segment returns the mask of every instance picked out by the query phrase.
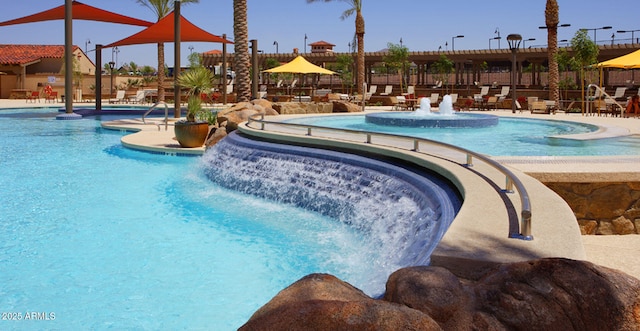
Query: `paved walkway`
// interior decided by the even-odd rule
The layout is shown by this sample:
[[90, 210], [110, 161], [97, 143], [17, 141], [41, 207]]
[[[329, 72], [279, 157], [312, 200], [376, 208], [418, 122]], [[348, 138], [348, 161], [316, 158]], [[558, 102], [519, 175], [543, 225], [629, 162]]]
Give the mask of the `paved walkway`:
[[[616, 178], [627, 181], [632, 180], [640, 180], [640, 155], [636, 156], [608, 157], [504, 157], [496, 159], [525, 173], [539, 173], [557, 179], [561, 178], [570, 179], [574, 178], [593, 179], [606, 177], [607, 179]], [[581, 236], [588, 260], [597, 264], [621, 270], [640, 279], [640, 265], [637, 261], [637, 256], [640, 256], [640, 235], [627, 235], [623, 236]], [[556, 120], [567, 120], [598, 125], [604, 128], [596, 134], [600, 136], [614, 136], [627, 134], [640, 135], [640, 119], [590, 116], [583, 116], [579, 114], [566, 114], [562, 113], [554, 115], [519, 113], [514, 114], [506, 110], [490, 111], [491, 114], [502, 116]], [[185, 150], [179, 147], [174, 139], [173, 132], [170, 124], [168, 132], [164, 130], [164, 125], [154, 123], [145, 125], [139, 120], [134, 119], [111, 124], [119, 125], [140, 130], [140, 134], [130, 135], [123, 139], [123, 143], [151, 149], [184, 154]], [[64, 107], [63, 103], [27, 103], [23, 100], [12, 100], [0, 99], [0, 108], [20, 108], [33, 106]], [[386, 107], [370, 107], [368, 111], [386, 110]], [[189, 150], [188, 153], [203, 153], [203, 148]], [[566, 167], [566, 162], [573, 162], [571, 167]], [[581, 139], [586, 137], [577, 137]]]

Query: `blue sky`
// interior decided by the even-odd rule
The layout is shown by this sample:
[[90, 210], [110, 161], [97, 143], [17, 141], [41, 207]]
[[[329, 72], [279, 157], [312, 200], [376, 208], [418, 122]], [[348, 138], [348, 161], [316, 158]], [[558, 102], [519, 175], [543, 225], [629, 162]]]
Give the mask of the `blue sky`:
[[[453, 36], [465, 35], [454, 40], [455, 50], [498, 48], [498, 41], [490, 38], [501, 36], [500, 47], [507, 48], [506, 36], [511, 33], [520, 33], [524, 39], [536, 38], [526, 42], [526, 46], [546, 46], [546, 31], [538, 29], [544, 24], [545, 0], [526, 1], [522, 0], [460, 0], [438, 1], [416, 0], [381, 1], [363, 0], [363, 12], [366, 24], [365, 51], [376, 51], [386, 48], [387, 43], [403, 44], [411, 51], [434, 51], [440, 48], [450, 50]], [[339, 17], [349, 6], [343, 1], [308, 3], [304, 0], [248, 0], [249, 39], [257, 39], [261, 50], [267, 53], [275, 53], [277, 40], [279, 53], [291, 52], [295, 47], [304, 52], [305, 34], [309, 43], [322, 40], [335, 44], [335, 52], [346, 52], [354, 34], [354, 16], [342, 21]], [[640, 29], [636, 0], [615, 0], [608, 3], [606, 12], [601, 8], [603, 1], [559, 0], [561, 23], [569, 23], [571, 27], [559, 29], [559, 39], [571, 39], [579, 28], [595, 28], [612, 25], [612, 30], [600, 30], [596, 32], [599, 43], [611, 42], [611, 35], [615, 33], [615, 40], [626, 38], [629, 42], [631, 33], [621, 34], [615, 31]], [[211, 33], [221, 35], [225, 32], [229, 39], [233, 39], [233, 0], [200, 0], [199, 4], [182, 5], [182, 14], [188, 20]], [[55, 21], [0, 27], [0, 44], [64, 44], [64, 21]], [[140, 31], [140, 27], [85, 21], [74, 21], [73, 43], [91, 51], [96, 43], [108, 44]], [[103, 59], [111, 60], [113, 54], [119, 64], [132, 61], [140, 65], [157, 66], [155, 45], [123, 46], [116, 55], [110, 50], [103, 50]], [[80, 0], [86, 4], [145, 20], [155, 21], [153, 13], [133, 0]], [[22, 0], [14, 2], [0, 13], [0, 22], [32, 14], [64, 4], [64, 0]], [[195, 53], [222, 48], [219, 44], [182, 42], [183, 64], [192, 46]], [[173, 44], [166, 44], [166, 61], [173, 64]], [[639, 31], [634, 33], [636, 39], [640, 37]], [[588, 34], [593, 39], [593, 30]]]

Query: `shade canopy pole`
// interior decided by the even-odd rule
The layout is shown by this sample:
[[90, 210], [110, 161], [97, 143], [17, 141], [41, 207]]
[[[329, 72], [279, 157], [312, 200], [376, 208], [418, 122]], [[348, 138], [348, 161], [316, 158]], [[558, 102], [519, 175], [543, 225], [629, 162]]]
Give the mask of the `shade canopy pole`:
[[65, 112], [69, 114], [73, 112], [73, 52], [72, 29], [72, 0], [66, 0], [65, 3], [65, 74]]
[[178, 80], [180, 73], [180, 32], [181, 34], [180, 19], [181, 15], [180, 10], [180, 1], [176, 0], [174, 3], [174, 68], [173, 72], [174, 84], [174, 118], [181, 118], [181, 110], [180, 105], [181, 97], [180, 88]]

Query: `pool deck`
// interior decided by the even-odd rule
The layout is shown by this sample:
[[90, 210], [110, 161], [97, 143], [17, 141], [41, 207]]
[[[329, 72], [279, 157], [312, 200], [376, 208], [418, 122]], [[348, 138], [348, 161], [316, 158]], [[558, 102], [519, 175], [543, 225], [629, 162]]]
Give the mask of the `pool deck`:
[[[640, 155], [630, 156], [596, 157], [556, 157], [552, 156], [536, 157], [495, 157], [497, 161], [513, 169], [545, 181], [640, 181]], [[640, 265], [637, 261], [637, 257], [640, 253], [640, 235], [614, 235], [610, 236], [580, 236], [587, 260], [597, 264], [621, 270], [640, 279]], [[186, 149], [180, 148], [174, 138], [171, 121], [167, 131], [159, 121], [151, 119], [146, 125], [138, 119], [125, 119], [106, 123], [106, 127], [118, 130], [139, 131], [135, 134], [128, 135], [122, 138], [122, 143], [127, 146], [150, 151], [165, 153], [169, 155], [188, 154], [202, 154], [205, 148]], [[499, 110], [481, 113], [520, 118], [531, 118], [551, 120], [566, 120], [597, 125], [603, 128], [596, 134], [601, 137], [612, 137], [622, 135], [640, 135], [640, 119], [588, 116], [561, 113], [553, 115], [522, 113], [512, 114], [510, 110]], [[65, 104], [27, 103], [23, 100], [14, 100], [0, 99], [0, 108], [21, 108], [33, 106], [61, 107]], [[376, 111], [389, 110], [390, 107], [368, 107], [366, 111]], [[583, 139], [586, 137], [577, 136], [576, 139]]]

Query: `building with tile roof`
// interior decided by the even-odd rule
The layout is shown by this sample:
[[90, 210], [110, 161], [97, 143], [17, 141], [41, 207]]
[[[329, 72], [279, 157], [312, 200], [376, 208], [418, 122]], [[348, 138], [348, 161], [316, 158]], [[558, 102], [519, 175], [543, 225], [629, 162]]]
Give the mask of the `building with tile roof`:
[[[0, 78], [0, 98], [6, 98], [18, 95], [22, 93], [11, 93], [15, 90], [30, 90], [35, 91], [40, 89], [45, 85], [50, 85], [56, 88], [64, 87], [64, 45], [33, 45], [11, 44], [0, 44], [0, 72], [4, 73]], [[74, 45], [73, 50], [74, 57], [78, 60], [79, 70], [83, 76], [82, 81], [90, 79], [86, 76], [91, 76], [95, 75], [95, 64], [87, 56], [80, 47]]]

